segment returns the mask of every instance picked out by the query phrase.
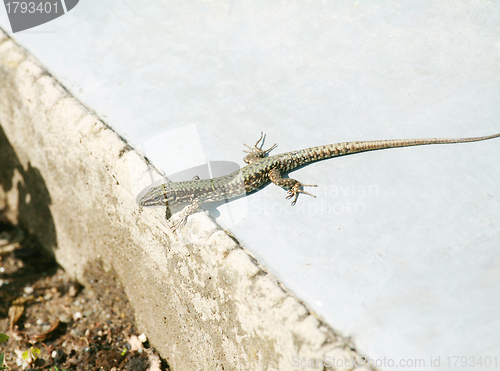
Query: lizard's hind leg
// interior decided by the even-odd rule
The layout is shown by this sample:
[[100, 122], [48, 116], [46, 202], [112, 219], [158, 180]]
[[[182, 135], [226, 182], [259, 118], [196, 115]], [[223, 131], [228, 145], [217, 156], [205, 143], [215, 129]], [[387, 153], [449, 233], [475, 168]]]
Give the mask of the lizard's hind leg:
[[263, 138], [263, 132], [261, 132], [261, 136], [254, 146], [255, 147], [251, 147], [245, 144], [244, 145], [251, 150], [249, 151], [244, 150], [244, 152], [249, 153], [249, 155], [245, 156], [244, 161], [249, 164], [254, 162], [260, 159], [265, 157], [267, 153], [268, 153], [272, 150], [278, 145], [276, 144], [275, 144], [270, 148], [266, 150], [262, 150], [262, 149], [258, 147], [259, 143]]
[[288, 188], [288, 196], [285, 198], [288, 199], [295, 197], [291, 204], [295, 206], [299, 193], [307, 194], [313, 197], [317, 197], [312, 194], [308, 192], [301, 190], [301, 187], [306, 186], [317, 187], [317, 185], [304, 184], [294, 179], [290, 178], [282, 178], [280, 173], [278, 169], [275, 168], [269, 171], [269, 179], [275, 184], [279, 186], [284, 188]]

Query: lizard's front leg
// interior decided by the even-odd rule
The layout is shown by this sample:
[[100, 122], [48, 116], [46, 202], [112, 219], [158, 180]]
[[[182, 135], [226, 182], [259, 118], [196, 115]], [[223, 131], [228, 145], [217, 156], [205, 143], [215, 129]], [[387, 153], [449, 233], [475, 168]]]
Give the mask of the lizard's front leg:
[[199, 198], [195, 198], [191, 200], [190, 204], [183, 209], [175, 219], [177, 220], [175, 222], [174, 220], [173, 230], [175, 231], [178, 229], [183, 227], [186, 223], [188, 217], [193, 214], [201, 210], [201, 203]]
[[292, 206], [296, 203], [299, 193], [307, 194], [313, 197], [317, 197], [312, 194], [308, 192], [301, 190], [301, 187], [306, 186], [317, 187], [317, 185], [313, 185], [303, 184], [298, 181], [294, 179], [288, 178], [282, 178], [280, 173], [278, 169], [274, 168], [275, 169], [270, 170], [268, 175], [270, 180], [275, 184], [279, 186], [284, 188], [288, 188], [288, 195], [285, 199], [295, 198], [292, 202]]

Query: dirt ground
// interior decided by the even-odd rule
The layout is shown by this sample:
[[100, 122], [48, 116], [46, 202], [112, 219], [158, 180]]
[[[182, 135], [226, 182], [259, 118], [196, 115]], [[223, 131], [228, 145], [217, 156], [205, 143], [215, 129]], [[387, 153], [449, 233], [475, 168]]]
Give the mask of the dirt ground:
[[119, 284], [107, 273], [99, 267], [93, 267], [92, 273], [88, 274], [86, 288], [71, 279], [48, 254], [43, 254], [37, 243], [20, 228], [9, 224], [0, 214], [0, 332], [8, 335], [9, 339], [0, 345], [0, 352], [5, 354], [5, 365], [14, 370], [44, 370], [59, 371], [68, 370], [150, 371], [169, 370], [167, 363], [159, 358], [155, 350], [149, 347], [145, 335], [139, 334], [134, 322], [133, 313]]

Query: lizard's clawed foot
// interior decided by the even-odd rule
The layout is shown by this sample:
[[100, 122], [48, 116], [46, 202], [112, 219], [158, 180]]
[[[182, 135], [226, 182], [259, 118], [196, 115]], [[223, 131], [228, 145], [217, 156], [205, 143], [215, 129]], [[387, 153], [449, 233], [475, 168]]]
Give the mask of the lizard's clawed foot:
[[313, 197], [317, 197], [316, 196], [308, 192], [301, 190], [301, 187], [305, 186], [318, 187], [317, 185], [313, 185], [303, 184], [299, 182], [296, 182], [288, 192], [288, 196], [285, 198], [288, 199], [294, 197], [294, 200], [292, 202], [292, 206], [295, 205], [298, 197], [299, 193], [301, 193], [309, 195]]
[[251, 147], [245, 144], [244, 145], [251, 150], [249, 151], [244, 150], [245, 153], [249, 153], [249, 155], [245, 156], [244, 161], [249, 164], [254, 162], [259, 159], [265, 157], [267, 153], [268, 153], [275, 148], [276, 148], [277, 144], [274, 144], [273, 146], [266, 150], [262, 150], [262, 149], [258, 147], [259, 143], [263, 138], [264, 137], [263, 132], [261, 132], [261, 136], [254, 146], [255, 147]]
[[187, 219], [187, 215], [181, 215], [173, 221], [172, 231], [175, 232], [179, 229], [181, 229], [186, 223]]
[[176, 221], [173, 221], [173, 226], [172, 228], [174, 232], [179, 229], [183, 227], [186, 224], [188, 216], [189, 216], [201, 210], [201, 204], [199, 200], [200, 199], [193, 199], [192, 201], [191, 199], [191, 204], [185, 207], [178, 215], [174, 217]]

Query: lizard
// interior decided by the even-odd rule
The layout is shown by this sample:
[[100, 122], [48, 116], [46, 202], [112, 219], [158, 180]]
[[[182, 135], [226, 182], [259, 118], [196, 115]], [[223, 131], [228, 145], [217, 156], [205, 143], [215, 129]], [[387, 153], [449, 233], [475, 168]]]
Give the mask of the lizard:
[[282, 173], [286, 173], [299, 167], [314, 162], [334, 157], [368, 151], [391, 148], [415, 146], [434, 144], [444, 144], [461, 143], [481, 141], [500, 137], [500, 133], [486, 136], [463, 138], [430, 138], [359, 141], [343, 142], [325, 145], [268, 156], [269, 152], [273, 150], [277, 145], [275, 144], [266, 150], [262, 150], [263, 142], [263, 132], [253, 148], [244, 144], [250, 151], [244, 150], [248, 155], [243, 159], [248, 165], [228, 175], [210, 179], [200, 179], [196, 177], [189, 181], [169, 182], [151, 188], [139, 201], [140, 206], [167, 206], [167, 219], [170, 219], [169, 206], [186, 203], [190, 204], [182, 210], [174, 230], [185, 224], [188, 216], [198, 211], [203, 203], [229, 200], [249, 194], [270, 182], [289, 190], [286, 199], [293, 198], [292, 205], [296, 204], [298, 196], [302, 193], [315, 197], [314, 195], [303, 190], [303, 186], [317, 187], [317, 185], [304, 184], [295, 179], [282, 177]]

